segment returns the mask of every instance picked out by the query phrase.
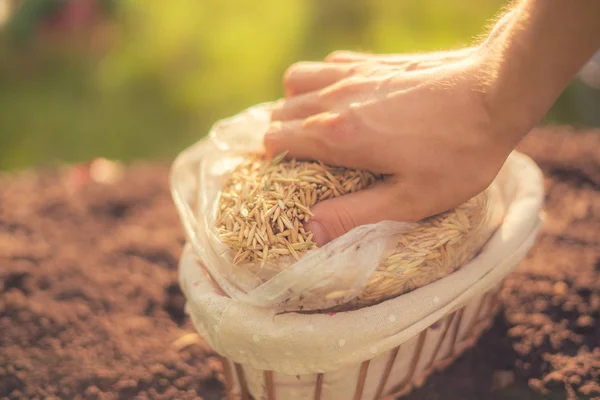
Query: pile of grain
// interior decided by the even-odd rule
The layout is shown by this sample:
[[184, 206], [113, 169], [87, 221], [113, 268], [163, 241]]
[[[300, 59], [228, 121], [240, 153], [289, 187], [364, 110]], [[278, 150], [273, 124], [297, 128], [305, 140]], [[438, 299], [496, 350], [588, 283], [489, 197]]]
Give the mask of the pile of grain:
[[217, 214], [217, 225], [221, 240], [235, 251], [234, 263], [265, 264], [267, 260], [290, 255], [298, 260], [301, 254], [317, 246], [311, 234], [305, 230], [303, 224], [307, 222], [312, 214], [309, 208], [321, 201], [347, 194], [366, 188], [381, 178], [371, 173], [343, 168], [327, 166], [319, 162], [283, 161], [285, 153], [271, 160], [257, 154], [249, 157], [236, 168], [227, 178], [223, 187]]
[[[328, 166], [318, 162], [308, 161], [284, 160], [285, 153], [270, 161], [260, 154], [251, 154], [225, 178], [221, 196], [219, 200], [216, 223], [221, 240], [234, 252], [233, 261], [239, 268], [246, 268], [255, 273], [259, 271], [268, 279], [284, 268], [286, 264], [268, 262], [285, 257], [289, 259], [288, 265], [297, 260], [307, 251], [316, 247], [312, 234], [304, 229], [304, 224], [311, 218], [310, 208], [319, 202], [367, 188], [383, 177], [368, 172]], [[359, 297], [343, 306], [354, 308], [372, 304], [401, 294], [439, 279], [452, 272], [475, 255], [494, 230], [486, 226], [487, 196], [484, 192], [456, 208], [422, 221], [415, 227], [397, 237], [397, 247], [390, 249], [368, 281]], [[306, 299], [313, 295], [324, 297], [339, 306], [346, 294], [343, 290], [327, 293], [305, 293], [301, 296]], [[270, 271], [264, 275], [266, 263]]]

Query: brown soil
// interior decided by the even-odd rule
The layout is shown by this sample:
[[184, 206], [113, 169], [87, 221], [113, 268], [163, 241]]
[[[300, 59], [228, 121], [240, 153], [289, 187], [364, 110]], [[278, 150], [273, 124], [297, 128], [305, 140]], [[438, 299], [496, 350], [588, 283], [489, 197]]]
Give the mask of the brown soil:
[[[117, 183], [73, 185], [72, 175], [61, 169], [18, 173], [0, 178], [0, 399], [222, 399], [219, 363], [207, 347], [197, 343], [178, 351], [172, 342], [193, 330], [183, 311], [184, 300], [177, 284], [177, 259], [185, 241], [167, 189], [167, 165], [131, 165]], [[546, 173], [548, 219], [543, 233], [523, 266], [508, 278], [502, 296], [505, 307], [488, 333], [449, 369], [430, 378], [424, 387], [408, 397], [412, 399], [483, 399], [600, 398], [600, 132], [574, 132], [563, 129], [534, 131], [520, 147], [537, 160]]]

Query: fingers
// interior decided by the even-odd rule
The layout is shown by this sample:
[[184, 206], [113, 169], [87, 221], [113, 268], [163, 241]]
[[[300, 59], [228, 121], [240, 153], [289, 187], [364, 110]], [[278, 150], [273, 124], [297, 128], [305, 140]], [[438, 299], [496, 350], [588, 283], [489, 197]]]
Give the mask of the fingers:
[[287, 96], [294, 96], [305, 93], [319, 90], [332, 84], [352, 74], [353, 69], [353, 65], [341, 65], [313, 62], [301, 62], [292, 65], [286, 72], [284, 78], [284, 85]]
[[385, 54], [379, 55], [366, 53], [347, 51], [335, 51], [329, 54], [325, 59], [326, 62], [331, 63], [358, 63], [370, 61], [385, 65], [401, 66], [415, 60], [418, 55], [412, 54]]
[[335, 114], [323, 114], [303, 120], [277, 121], [272, 123], [264, 138], [264, 144], [268, 156], [272, 156], [288, 151], [287, 157], [305, 160], [320, 160], [326, 163], [331, 162], [331, 157], [322, 142], [323, 127], [327, 123], [316, 121], [319, 119], [324, 121], [328, 119], [336, 118]]
[[288, 151], [287, 157], [305, 160], [318, 160], [330, 165], [342, 165], [349, 168], [370, 169], [368, 159], [364, 157], [357, 157], [358, 149], [365, 151], [361, 143], [365, 141], [358, 129], [357, 124], [352, 120], [350, 111], [346, 110], [339, 113], [334, 112], [318, 114], [303, 120], [277, 121], [272, 123], [264, 138], [264, 144], [268, 156], [273, 156]]
[[[390, 72], [426, 70], [463, 59], [471, 49], [460, 50], [461, 51], [416, 54], [382, 55], [370, 55], [366, 53], [359, 53], [344, 51], [338, 51], [329, 55], [324, 63], [314, 62], [301, 62], [293, 65], [285, 72], [284, 81], [286, 97], [290, 98], [324, 89], [352, 76], [371, 76], [380, 74], [386, 70]], [[296, 116], [292, 114], [289, 118], [281, 115], [281, 119], [290, 119]]]
[[[308, 118], [308, 117], [326, 112], [334, 112], [348, 108], [351, 104], [364, 98], [365, 94], [369, 96], [373, 95], [379, 81], [377, 78], [359, 77], [350, 77], [333, 84], [317, 92], [306, 93], [280, 100], [273, 105], [271, 112], [271, 121], [285, 121]], [[408, 76], [402, 79], [408, 81]]]
[[382, 55], [347, 51], [336, 51], [328, 55], [325, 59], [326, 62], [339, 64], [350, 63], [359, 63], [368, 61], [375, 62], [384, 65], [391, 65], [401, 67], [406, 70], [413, 70], [424, 69], [440, 65], [444, 63], [455, 62], [468, 56], [474, 52], [476, 48], [466, 48], [457, 50], [409, 54], [380, 54]]
[[324, 105], [319, 100], [317, 92], [312, 92], [280, 100], [274, 105], [271, 116], [271, 121], [282, 121], [299, 119], [303, 119], [313, 115], [318, 114], [324, 111]]
[[387, 220], [405, 222], [414, 222], [413, 210], [404, 205], [408, 202], [404, 199], [401, 185], [383, 181], [367, 189], [316, 204], [311, 210], [314, 215], [306, 226], [313, 234], [313, 238], [319, 247], [359, 226], [376, 223]]
[[375, 56], [372, 54], [359, 52], [347, 51], [343, 50], [339, 50], [331, 53], [325, 58], [325, 62], [334, 63], [360, 62], [370, 60]]

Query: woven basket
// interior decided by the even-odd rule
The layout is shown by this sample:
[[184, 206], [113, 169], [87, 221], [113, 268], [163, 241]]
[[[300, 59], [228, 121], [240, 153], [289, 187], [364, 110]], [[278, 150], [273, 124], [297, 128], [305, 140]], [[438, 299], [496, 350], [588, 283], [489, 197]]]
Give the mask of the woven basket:
[[505, 276], [519, 264], [533, 244], [542, 222], [541, 213], [543, 190], [541, 174], [533, 162], [523, 155], [514, 154], [504, 174], [503, 195], [509, 205], [503, 224], [494, 234], [481, 253], [452, 274], [413, 291], [376, 305], [332, 315], [326, 313], [308, 314], [293, 313], [278, 315], [276, 310], [253, 306], [226, 296], [215, 283], [192, 246], [186, 246], [180, 262], [180, 284], [188, 302], [186, 308], [199, 334], [222, 356], [225, 386], [230, 399], [303, 400], [307, 399], [336, 400], [390, 400], [422, 385], [429, 374], [447, 367], [465, 350], [474, 345], [481, 334], [492, 322], [499, 308], [498, 293]]
[[[199, 201], [197, 187], [208, 182], [199, 182], [197, 173], [200, 159], [208, 152], [201, 142], [179, 155], [172, 170], [171, 187], [173, 198], [185, 229], [188, 242], [180, 262], [180, 285], [188, 301], [186, 308], [197, 331], [216, 352], [222, 355], [224, 378], [228, 396], [233, 399], [280, 400], [371, 400], [392, 399], [422, 385], [429, 373], [447, 367], [462, 352], [474, 344], [485, 328], [489, 326], [498, 310], [498, 291], [506, 275], [519, 264], [533, 243], [541, 224], [540, 212], [543, 201], [543, 185], [541, 173], [533, 161], [517, 152], [511, 155], [497, 178], [507, 210], [504, 220], [479, 254], [444, 277], [382, 303], [331, 315], [321, 312], [306, 314], [296, 312], [281, 314], [281, 309], [268, 302], [248, 301], [248, 292], [230, 298], [213, 282], [228, 283], [216, 266], [222, 264], [220, 256], [207, 251], [199, 237], [201, 233], [194, 210]], [[248, 150], [248, 131], [264, 131], [264, 113], [260, 109], [224, 122], [219, 128], [230, 144], [240, 142], [240, 149]], [[394, 289], [387, 287], [383, 294], [397, 294]], [[361, 306], [360, 300], [352, 306]], [[212, 132], [211, 139], [218, 139]]]
[[[436, 320], [407, 339], [374, 357], [342, 369], [295, 375], [257, 368], [248, 363], [237, 362], [222, 356], [224, 384], [229, 399], [282, 400], [346, 400], [391, 400], [408, 393], [414, 388], [420, 387], [431, 373], [445, 369], [463, 352], [474, 345], [484, 330], [490, 326], [500, 308], [499, 294], [505, 275], [518, 265], [532, 245], [541, 224], [541, 219], [516, 248], [509, 249], [510, 253], [488, 280], [485, 289], [450, 308]], [[203, 269], [188, 245], [181, 262], [181, 270], [188, 268]], [[214, 285], [209, 274], [205, 273], [205, 281], [199, 285], [204, 297], [209, 291], [220, 292], [217, 286], [211, 287], [206, 285]], [[195, 325], [199, 332], [205, 331], [207, 324], [213, 324], [214, 320], [200, 321], [192, 316]], [[194, 298], [190, 294], [190, 283], [182, 279], [182, 287], [189, 300]], [[241, 337], [253, 336], [240, 324]], [[351, 318], [354, 313], [365, 312], [369, 308], [346, 312]], [[211, 307], [216, 303], [214, 298], [205, 302]], [[214, 344], [214, 335], [208, 342]], [[197, 279], [192, 285], [199, 286]], [[216, 296], [226, 296], [222, 292]], [[216, 329], [213, 334], [220, 335]], [[362, 320], [357, 314], [356, 320]]]
[[[422, 386], [428, 376], [435, 371], [440, 371], [447, 367], [463, 352], [475, 344], [482, 332], [491, 325], [500, 305], [498, 298], [498, 287], [471, 303], [453, 312], [423, 331], [415, 338], [373, 359], [365, 361], [355, 368], [340, 372], [320, 373], [315, 375], [292, 377], [272, 371], [262, 371], [238, 364], [222, 357], [224, 381], [228, 399], [251, 399], [250, 393], [264, 393], [263, 398], [270, 400], [283, 400], [291, 398], [322, 400], [327, 398], [325, 392], [336, 386], [343, 390], [350, 389], [347, 393], [349, 399], [392, 400], [408, 393], [414, 388]], [[348, 386], [348, 375], [354, 375], [353, 385]], [[263, 387], [251, 391], [250, 385]], [[291, 389], [287, 389], [290, 383], [298, 387]], [[252, 376], [255, 381], [249, 382], [247, 376]]]
[[482, 333], [490, 326], [500, 308], [499, 295], [501, 283], [487, 292], [448, 314], [406, 342], [376, 357], [344, 370], [295, 376], [283, 374], [276, 371], [258, 370], [249, 365], [242, 365], [219, 355], [223, 365], [224, 386], [229, 399], [284, 400], [294, 399], [319, 400], [335, 399], [372, 400], [392, 400], [408, 393], [414, 388], [422, 386], [428, 376], [435, 371], [440, 371], [447, 367], [466, 350], [474, 345]]

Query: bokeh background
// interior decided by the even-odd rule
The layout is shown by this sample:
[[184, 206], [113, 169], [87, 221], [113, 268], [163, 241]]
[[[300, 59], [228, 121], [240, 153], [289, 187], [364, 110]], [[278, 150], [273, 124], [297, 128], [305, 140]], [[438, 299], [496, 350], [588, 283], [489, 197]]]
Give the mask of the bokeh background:
[[[275, 99], [282, 95], [281, 77], [288, 65], [299, 60], [319, 60], [335, 49], [346, 49], [388, 53], [445, 49], [468, 45], [475, 36], [482, 33], [506, 2], [501, 0], [458, 1], [454, 0], [263, 0], [255, 2], [239, 0], [179, 0], [167, 1], [121, 0], [0, 0], [0, 171], [58, 162], [82, 162], [97, 157], [127, 160], [145, 158], [170, 160], [179, 151], [204, 135], [213, 122], [254, 104]], [[545, 122], [579, 125], [599, 125], [600, 93], [576, 79], [547, 115]]]

